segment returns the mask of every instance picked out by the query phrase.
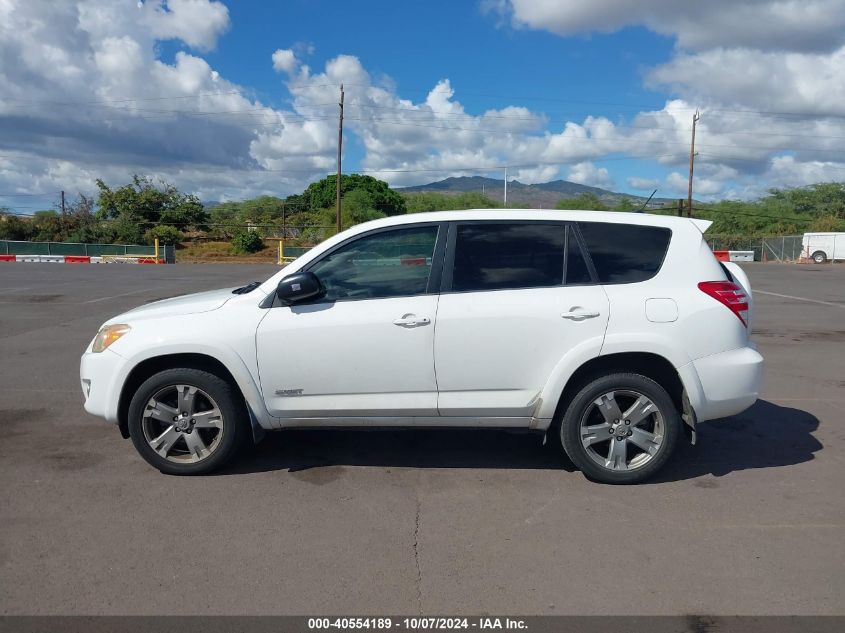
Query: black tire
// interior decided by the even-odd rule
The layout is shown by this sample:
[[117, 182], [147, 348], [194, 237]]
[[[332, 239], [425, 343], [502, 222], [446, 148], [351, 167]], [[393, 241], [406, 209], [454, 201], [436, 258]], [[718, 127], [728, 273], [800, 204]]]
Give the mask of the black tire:
[[[681, 418], [670, 396], [661, 385], [642, 375], [630, 373], [615, 373], [594, 379], [583, 387], [571, 401], [560, 423], [560, 439], [566, 453], [574, 464], [590, 479], [609, 484], [632, 484], [641, 482], [649, 478], [665, 465], [674, 450], [681, 428]], [[632, 399], [638, 394], [645, 396], [656, 406], [657, 415], [649, 414], [642, 424], [651, 424], [652, 435], [662, 439], [652, 454], [643, 451], [632, 441], [626, 455], [634, 454], [630, 461], [635, 465], [622, 471], [597, 463], [598, 455], [605, 447], [604, 441], [595, 441], [595, 449], [585, 447], [582, 441], [582, 422], [587, 425], [595, 419], [600, 424], [606, 424], [605, 415], [594, 403], [603, 396], [612, 392], [616, 395], [616, 391]], [[619, 425], [614, 426], [621, 435], [630, 434], [638, 425], [624, 427], [625, 422], [623, 418]], [[609, 436], [606, 446], [610, 451], [616, 437], [608, 428]], [[622, 447], [628, 446], [628, 439], [618, 439]], [[637, 460], [645, 462], [637, 465]]]
[[[209, 473], [221, 467], [235, 454], [242, 443], [247, 430], [248, 421], [242, 401], [228, 382], [209, 372], [190, 368], [174, 368], [157, 373], [142, 383], [131, 400], [128, 412], [128, 427], [131, 439], [138, 453], [150, 464], [163, 473], [178, 475], [195, 475]], [[159, 422], [144, 414], [149, 411], [148, 406], [158, 394], [167, 394], [172, 387], [178, 399], [177, 385], [197, 388], [200, 400], [217, 408], [221, 417], [215, 420], [222, 428], [193, 428], [172, 444], [173, 455], [163, 456], [151, 447], [150, 438], [158, 432], [150, 428], [158, 424], [158, 431], [166, 431], [170, 422]], [[188, 439], [196, 440], [202, 433], [208, 441], [209, 455], [202, 457], [192, 455], [187, 444]], [[185, 460], [198, 459], [192, 462], [179, 462], [180, 458]], [[205, 409], [196, 414], [198, 418], [204, 413]], [[172, 432], [182, 434], [182, 430]], [[198, 434], [191, 438], [192, 433]]]
[[815, 251], [811, 256], [812, 260], [817, 264], [824, 264], [827, 260], [826, 254], [822, 251]]

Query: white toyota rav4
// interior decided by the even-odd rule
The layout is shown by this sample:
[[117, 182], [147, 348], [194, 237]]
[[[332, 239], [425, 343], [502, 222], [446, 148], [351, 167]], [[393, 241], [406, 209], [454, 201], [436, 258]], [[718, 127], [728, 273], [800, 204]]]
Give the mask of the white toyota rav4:
[[81, 378], [86, 410], [116, 424], [145, 460], [165, 473], [202, 474], [224, 465], [245, 438], [259, 439], [264, 431], [294, 427], [504, 427], [545, 432], [589, 478], [608, 483], [635, 483], [649, 477], [667, 462], [684, 429], [694, 442], [696, 423], [737, 414], [756, 402], [764, 360], [749, 343], [751, 296], [747, 275], [735, 264], [719, 264], [702, 237], [710, 222], [675, 217], [586, 211], [475, 210], [407, 215], [362, 224], [329, 239], [261, 283], [160, 301], [134, 309], [107, 321], [81, 357]]

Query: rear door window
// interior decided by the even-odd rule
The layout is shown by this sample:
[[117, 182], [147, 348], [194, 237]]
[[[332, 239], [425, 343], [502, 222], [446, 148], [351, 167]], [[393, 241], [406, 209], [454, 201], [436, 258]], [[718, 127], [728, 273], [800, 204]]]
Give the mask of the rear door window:
[[641, 282], [654, 277], [662, 266], [671, 238], [671, 232], [668, 228], [626, 224], [594, 222], [579, 222], [578, 225], [600, 282], [604, 284]]
[[460, 292], [562, 286], [564, 274], [564, 255], [566, 239], [566, 224], [498, 223], [479, 223], [475, 224], [459, 224], [456, 229], [455, 254], [451, 290]]

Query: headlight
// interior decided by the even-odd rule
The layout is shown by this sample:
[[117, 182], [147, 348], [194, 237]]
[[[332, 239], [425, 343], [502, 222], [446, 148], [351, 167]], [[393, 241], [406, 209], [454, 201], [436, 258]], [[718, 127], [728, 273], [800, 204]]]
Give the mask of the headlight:
[[99, 331], [92, 345], [92, 352], [99, 353], [103, 351], [131, 330], [130, 326], [125, 324], [112, 324], [104, 327]]

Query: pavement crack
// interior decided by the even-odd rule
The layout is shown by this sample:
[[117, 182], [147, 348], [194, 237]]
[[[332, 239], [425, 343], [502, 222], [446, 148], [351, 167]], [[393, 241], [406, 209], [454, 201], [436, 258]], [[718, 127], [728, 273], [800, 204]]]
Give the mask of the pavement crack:
[[422, 578], [419, 554], [419, 538], [420, 522], [421, 506], [419, 497], [416, 498], [416, 512], [414, 532], [413, 545], [414, 560], [416, 569], [416, 586], [418, 613], [421, 617], [423, 615], [422, 604]]

